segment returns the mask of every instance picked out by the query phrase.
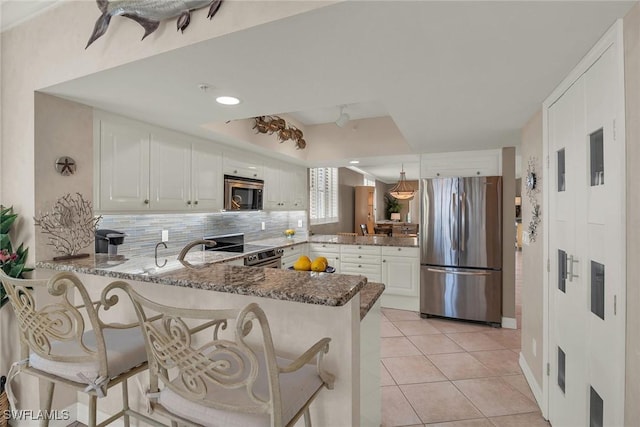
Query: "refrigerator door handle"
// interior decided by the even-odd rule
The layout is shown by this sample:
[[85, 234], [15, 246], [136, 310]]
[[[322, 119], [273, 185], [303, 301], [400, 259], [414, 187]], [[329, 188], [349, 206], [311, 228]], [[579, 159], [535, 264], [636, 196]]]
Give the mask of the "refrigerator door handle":
[[491, 272], [487, 271], [462, 271], [450, 270], [428, 267], [427, 271], [438, 273], [447, 274], [461, 275], [468, 276], [487, 276], [491, 274]]
[[461, 221], [462, 222], [460, 235], [461, 235], [460, 241], [461, 251], [465, 251], [466, 229], [466, 192], [461, 192]]
[[451, 200], [451, 204], [450, 211], [451, 214], [449, 218], [449, 227], [450, 235], [452, 250], [457, 250], [457, 231], [455, 227], [457, 215], [457, 208], [456, 204], [457, 198], [457, 194], [453, 193]]

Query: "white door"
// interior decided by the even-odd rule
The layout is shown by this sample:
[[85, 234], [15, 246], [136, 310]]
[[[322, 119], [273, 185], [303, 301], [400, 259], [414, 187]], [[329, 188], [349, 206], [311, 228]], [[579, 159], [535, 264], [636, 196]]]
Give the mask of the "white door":
[[624, 152], [623, 129], [615, 130], [616, 122], [620, 123], [622, 91], [619, 51], [613, 43], [548, 109], [548, 146], [549, 164], [547, 181], [548, 201], [549, 306], [549, 421], [556, 426], [622, 426], [624, 422], [624, 390], [625, 320], [623, 304], [625, 294], [624, 217]]
[[418, 289], [420, 266], [418, 258], [411, 256], [387, 256], [383, 255], [382, 264], [382, 281], [386, 287], [385, 294], [417, 297], [418, 293]]
[[153, 134], [151, 138], [150, 171], [151, 201], [151, 209], [169, 211], [183, 211], [191, 205], [190, 193], [191, 149], [191, 144], [177, 139], [170, 133], [165, 134], [159, 132]]
[[149, 133], [143, 128], [112, 121], [100, 120], [100, 211], [115, 211], [144, 210], [149, 208]]
[[192, 170], [191, 180], [192, 190], [192, 207], [195, 209], [209, 211], [219, 210], [223, 208], [223, 184], [222, 157], [219, 151], [213, 148], [203, 144], [192, 144], [191, 164]]
[[301, 168], [295, 167], [290, 173], [291, 182], [286, 182], [282, 185], [284, 190], [290, 192], [288, 198], [290, 202], [288, 206], [289, 210], [302, 210], [306, 208], [306, 202], [309, 191], [307, 181], [308, 172], [306, 168]]

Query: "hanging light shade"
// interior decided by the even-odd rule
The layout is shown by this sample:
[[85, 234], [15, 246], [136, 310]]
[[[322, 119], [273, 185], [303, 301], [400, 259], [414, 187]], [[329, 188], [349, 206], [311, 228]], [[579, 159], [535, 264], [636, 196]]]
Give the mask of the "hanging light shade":
[[406, 178], [405, 173], [402, 165], [402, 170], [400, 175], [400, 179], [396, 185], [390, 190], [390, 195], [396, 199], [403, 200], [409, 200], [413, 198], [415, 192], [413, 188], [406, 182]]

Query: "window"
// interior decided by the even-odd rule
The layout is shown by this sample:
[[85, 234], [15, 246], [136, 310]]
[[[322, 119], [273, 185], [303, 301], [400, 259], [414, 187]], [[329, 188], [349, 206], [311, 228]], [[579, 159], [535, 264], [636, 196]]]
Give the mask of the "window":
[[338, 222], [338, 168], [310, 168], [310, 220], [311, 224], [320, 224], [325, 223]]
[[375, 179], [370, 178], [365, 176], [364, 179], [364, 186], [371, 186], [375, 187]]

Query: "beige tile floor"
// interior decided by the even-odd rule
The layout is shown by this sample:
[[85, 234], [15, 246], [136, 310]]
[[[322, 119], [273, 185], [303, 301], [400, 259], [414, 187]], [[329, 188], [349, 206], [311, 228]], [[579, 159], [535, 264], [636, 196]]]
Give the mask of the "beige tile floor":
[[[382, 308], [381, 340], [382, 426], [490, 427], [524, 426], [533, 427], [550, 425], [542, 418], [538, 407], [518, 364], [520, 345], [520, 330], [497, 329], [473, 323], [440, 319], [421, 319], [418, 313], [406, 311]], [[521, 260], [518, 252], [516, 258], [516, 313], [519, 329], [521, 317], [520, 294]]]

